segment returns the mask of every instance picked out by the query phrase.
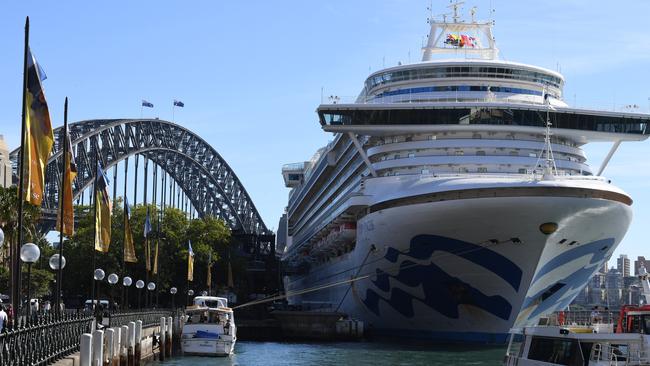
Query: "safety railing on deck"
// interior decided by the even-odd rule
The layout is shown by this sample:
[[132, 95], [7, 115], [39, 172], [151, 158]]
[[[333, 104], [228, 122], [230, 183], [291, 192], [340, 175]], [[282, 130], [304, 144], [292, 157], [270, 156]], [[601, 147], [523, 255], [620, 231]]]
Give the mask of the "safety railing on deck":
[[54, 314], [35, 315], [28, 324], [21, 323], [14, 328], [6, 328], [0, 334], [0, 365], [12, 366], [17, 365], [40, 365], [49, 363], [78, 350], [81, 334], [90, 332], [94, 318], [85, 314], [64, 314], [58, 319]]

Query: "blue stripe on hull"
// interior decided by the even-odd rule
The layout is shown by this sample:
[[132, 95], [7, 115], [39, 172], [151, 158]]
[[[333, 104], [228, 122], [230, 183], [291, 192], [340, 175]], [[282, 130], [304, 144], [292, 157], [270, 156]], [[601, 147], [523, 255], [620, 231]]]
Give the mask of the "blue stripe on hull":
[[401, 329], [372, 329], [366, 329], [366, 334], [371, 337], [375, 336], [379, 337], [425, 341], [430, 341], [438, 343], [468, 343], [490, 345], [502, 345], [507, 343], [509, 334], [505, 333], [464, 332], [444, 332], [417, 330]]

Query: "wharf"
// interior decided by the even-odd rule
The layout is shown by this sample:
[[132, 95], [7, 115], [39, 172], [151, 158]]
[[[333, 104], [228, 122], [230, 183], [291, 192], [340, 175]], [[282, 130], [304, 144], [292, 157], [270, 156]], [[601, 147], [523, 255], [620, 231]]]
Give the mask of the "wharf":
[[296, 311], [276, 311], [270, 313], [271, 318], [258, 320], [242, 319], [238, 320], [237, 328], [238, 338], [242, 340], [271, 341], [295, 340], [324, 341], [357, 340], [363, 338], [363, 322], [349, 319], [346, 314], [338, 312]]

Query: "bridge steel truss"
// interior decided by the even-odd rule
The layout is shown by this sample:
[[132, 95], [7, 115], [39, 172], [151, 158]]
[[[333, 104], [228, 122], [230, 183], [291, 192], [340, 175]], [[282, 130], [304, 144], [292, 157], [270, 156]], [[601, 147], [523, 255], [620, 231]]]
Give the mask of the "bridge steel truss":
[[[223, 219], [232, 230], [246, 234], [256, 234], [261, 235], [270, 233], [244, 187], [228, 164], [213, 147], [196, 134], [174, 123], [157, 119], [100, 119], [82, 121], [69, 124], [69, 129], [78, 171], [77, 177], [73, 185], [74, 200], [86, 189], [92, 186], [95, 172], [95, 152], [106, 171], [121, 161], [136, 155], [142, 156], [159, 166], [174, 180], [188, 198], [200, 217], [207, 215]], [[63, 161], [62, 154], [63, 129], [60, 127], [54, 130], [55, 142], [51, 156], [48, 161], [43, 206], [45, 214], [55, 215], [58, 204]], [[9, 154], [16, 171], [19, 154], [18, 149]]]

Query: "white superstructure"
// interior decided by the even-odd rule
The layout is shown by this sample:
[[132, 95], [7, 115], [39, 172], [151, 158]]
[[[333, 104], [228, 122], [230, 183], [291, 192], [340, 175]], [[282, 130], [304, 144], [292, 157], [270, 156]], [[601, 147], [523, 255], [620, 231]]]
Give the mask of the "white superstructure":
[[228, 307], [228, 300], [222, 297], [204, 296], [198, 296], [194, 298], [194, 305], [186, 308], [185, 313], [185, 321], [182, 328], [181, 343], [183, 354], [189, 355], [212, 356], [228, 356], [233, 353], [236, 340], [236, 329], [233, 310]]
[[[617, 246], [630, 224], [632, 198], [600, 175], [620, 142], [646, 140], [649, 115], [573, 109], [562, 100], [564, 78], [559, 73], [535, 66], [497, 60], [498, 51], [492, 37], [491, 22], [460, 22], [455, 4], [453, 21], [430, 21], [431, 31], [422, 62], [383, 69], [368, 76], [356, 101], [348, 103], [335, 98], [317, 109], [322, 128], [336, 137], [309, 161], [286, 165], [282, 170], [286, 185], [292, 189], [282, 227], [288, 234], [279, 240], [284, 246], [285, 287], [288, 293], [324, 285], [324, 289], [288, 297], [292, 304], [308, 309], [339, 310], [364, 321], [370, 332], [421, 338], [503, 343], [511, 326], [534, 323], [539, 316], [567, 305]], [[595, 171], [588, 164], [581, 146], [591, 141], [612, 141], [613, 147], [605, 162]]]

